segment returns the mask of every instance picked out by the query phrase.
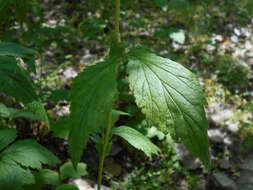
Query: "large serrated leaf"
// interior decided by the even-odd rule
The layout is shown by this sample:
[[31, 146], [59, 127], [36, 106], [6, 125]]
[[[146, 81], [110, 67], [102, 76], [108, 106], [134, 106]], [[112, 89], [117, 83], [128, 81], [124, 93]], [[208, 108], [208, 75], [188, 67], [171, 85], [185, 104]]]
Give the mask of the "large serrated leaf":
[[38, 99], [38, 98], [35, 92], [35, 88], [33, 83], [30, 77], [28, 72], [20, 66], [18, 64], [15, 58], [6, 56], [0, 56], [0, 92], [4, 92], [8, 95], [12, 96], [18, 100], [25, 103], [28, 103]]
[[129, 57], [128, 69], [129, 77], [130, 87], [134, 94], [138, 106], [146, 116], [149, 121], [158, 126], [163, 131], [170, 132], [177, 138], [181, 139], [185, 146], [191, 151], [193, 155], [198, 156], [206, 166], [210, 166], [209, 155], [209, 148], [207, 134], [207, 122], [203, 105], [205, 102], [201, 87], [196, 79], [195, 75], [181, 65], [168, 59], [160, 57], [141, 49], [135, 49], [130, 52]]
[[32, 168], [41, 169], [42, 165], [42, 164], [46, 164], [50, 165], [54, 164], [59, 163], [59, 159], [45, 148], [33, 140], [20, 140], [13, 144], [7, 149], [2, 152], [2, 157], [8, 160], [12, 160], [19, 164], [20, 164], [25, 167], [30, 167]]
[[158, 154], [159, 150], [160, 151], [158, 147], [152, 143], [149, 139], [139, 132], [134, 129], [130, 127], [124, 126], [120, 126], [122, 127], [114, 128], [112, 132], [112, 133], [121, 137], [124, 139], [137, 149], [142, 151], [149, 157], [151, 157], [152, 154]]
[[91, 66], [86, 69], [74, 80], [72, 89], [70, 97], [71, 101], [70, 127], [70, 152], [74, 166], [76, 166], [80, 159], [83, 151], [86, 145], [89, 138], [90, 134], [96, 131], [103, 124], [112, 108], [117, 95], [117, 88], [115, 66], [115, 60], [107, 60], [106, 62], [100, 63], [94, 66]]
[[17, 135], [17, 131], [14, 129], [0, 129], [0, 150], [1, 150], [11, 143], [15, 140]]

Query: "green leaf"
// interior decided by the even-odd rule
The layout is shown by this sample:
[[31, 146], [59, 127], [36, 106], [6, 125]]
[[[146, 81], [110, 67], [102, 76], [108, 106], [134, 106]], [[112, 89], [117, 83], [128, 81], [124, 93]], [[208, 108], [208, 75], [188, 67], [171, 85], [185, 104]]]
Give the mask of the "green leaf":
[[155, 127], [150, 127], [152, 128], [148, 128], [148, 130], [147, 137], [150, 138], [156, 137], [160, 140], [163, 140], [165, 137], [164, 133], [160, 131]]
[[115, 68], [115, 60], [107, 60], [106, 62], [100, 63], [94, 66], [91, 66], [84, 70], [78, 77], [74, 79], [71, 94], [70, 96], [71, 102], [70, 127], [71, 125], [70, 134], [70, 152], [74, 166], [76, 166], [80, 159], [83, 151], [86, 145], [90, 135], [97, 130], [103, 124], [112, 108], [117, 95], [117, 88]]
[[56, 186], [60, 184], [59, 176], [57, 172], [49, 169], [41, 169], [40, 171], [36, 172], [33, 173], [36, 181], [36, 184], [38, 184], [43, 187], [43, 186], [48, 185], [52, 185]]
[[[0, 42], [0, 56], [7, 56], [20, 57], [24, 59], [25, 63], [27, 63], [28, 66], [31, 71], [35, 72], [35, 64], [34, 59], [39, 56], [39, 53], [36, 51], [32, 49], [27, 48], [17, 44], [9, 42]], [[17, 0], [19, 1], [21, 0]]]
[[34, 177], [31, 172], [27, 169], [22, 168], [22, 167], [12, 160], [10, 160], [6, 157], [0, 156], [0, 189], [23, 190], [22, 185], [26, 184], [30, 184], [34, 183]]
[[53, 121], [51, 124], [50, 128], [53, 133], [53, 136], [59, 138], [66, 139], [69, 135], [69, 118], [60, 118], [56, 121]]
[[71, 184], [64, 184], [62, 185], [57, 187], [56, 190], [78, 190], [80, 189], [76, 186]]
[[[113, 126], [114, 126], [116, 122], [117, 122], [121, 115], [128, 116], [130, 116], [130, 114], [122, 111], [113, 109], [112, 111], [111, 124]], [[108, 119], [107, 118], [105, 123], [107, 123]]]
[[207, 128], [208, 126], [205, 114], [204, 107], [205, 99], [202, 92], [202, 89], [197, 80], [195, 75], [181, 65], [168, 59], [160, 57], [141, 49], [135, 49], [130, 52], [129, 57], [128, 70], [129, 76], [130, 88], [133, 92], [136, 99], [137, 106], [141, 108], [142, 112], [146, 115], [148, 121], [159, 127], [164, 132], [171, 132], [171, 135], [176, 138], [181, 139], [185, 146], [191, 151], [193, 155], [198, 156], [207, 167], [210, 165], [209, 154], [209, 148], [207, 134]]
[[44, 123], [48, 126], [50, 126], [49, 120], [45, 109], [44, 108], [43, 104], [39, 101], [33, 101], [33, 102], [26, 104], [25, 108], [22, 110], [14, 109], [10, 109], [11, 115], [10, 113], [10, 117], [13, 119], [18, 118], [24, 118], [32, 120], [40, 121]]
[[33, 83], [29, 75], [29, 73], [18, 64], [15, 58], [6, 56], [0, 56], [0, 91], [4, 92], [8, 95], [12, 96], [18, 100], [25, 103], [29, 103], [30, 102], [38, 99], [38, 98], [35, 92], [35, 88]]
[[62, 181], [66, 179], [71, 177], [72, 178], [77, 179], [83, 177], [81, 176], [86, 176], [88, 174], [87, 171], [87, 165], [84, 163], [78, 163], [77, 166], [76, 171], [71, 162], [68, 162], [64, 164], [60, 167], [60, 176]]
[[8, 109], [4, 104], [0, 103], [0, 116], [4, 118], [8, 118], [10, 115], [10, 113]]
[[14, 129], [0, 129], [0, 150], [1, 150], [7, 146], [15, 140], [17, 136], [17, 131]]
[[37, 57], [39, 54], [38, 52], [32, 49], [27, 48], [14, 43], [8, 42], [0, 42], [0, 56], [11, 56], [25, 58], [30, 59], [34, 59], [36, 55]]
[[117, 135], [121, 137], [127, 141], [130, 144], [137, 149], [142, 151], [149, 157], [151, 157], [152, 154], [158, 154], [160, 150], [159, 149], [159, 148], [155, 145], [145, 136], [141, 133], [134, 129], [130, 127], [124, 126], [120, 126], [122, 127], [115, 128], [113, 129], [112, 134]]
[[69, 101], [69, 91], [67, 90], [61, 89], [59, 89], [52, 92], [52, 93], [48, 99], [49, 100], [55, 103], [56, 103], [60, 101], [66, 100]]
[[37, 169], [41, 169], [41, 164], [45, 164], [52, 165], [58, 163], [59, 163], [59, 159], [45, 148], [33, 140], [20, 140], [13, 144], [7, 149], [5, 150], [1, 153], [3, 158], [14, 161], [19, 164], [20, 164], [25, 167], [29, 167]]
[[23, 186], [25, 190], [38, 190], [45, 189], [45, 187], [53, 186], [57, 186], [61, 183], [60, 182], [59, 176], [57, 172], [49, 169], [41, 169], [40, 171], [36, 171], [32, 172], [34, 176], [35, 180], [35, 183], [26, 185]]

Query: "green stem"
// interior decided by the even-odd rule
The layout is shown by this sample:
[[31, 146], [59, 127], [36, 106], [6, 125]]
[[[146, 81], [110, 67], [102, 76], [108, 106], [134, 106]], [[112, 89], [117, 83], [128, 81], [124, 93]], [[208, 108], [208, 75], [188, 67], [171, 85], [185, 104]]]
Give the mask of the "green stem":
[[114, 29], [116, 41], [117, 44], [121, 43], [120, 42], [120, 0], [116, 0], [115, 11], [115, 22]]
[[106, 154], [106, 149], [108, 145], [110, 139], [111, 123], [112, 111], [110, 111], [108, 117], [108, 122], [105, 135], [103, 139], [103, 143], [102, 152], [100, 154], [99, 164], [98, 179], [98, 183], [97, 190], [100, 190], [101, 188], [102, 181], [102, 177], [104, 161]]
[[[108, 121], [106, 131], [104, 137], [102, 138], [103, 142], [102, 152], [100, 152], [98, 176], [98, 183], [97, 190], [99, 190], [101, 189], [102, 179], [103, 170], [104, 162], [106, 155], [106, 149], [108, 145], [110, 138], [110, 133], [112, 125], [111, 123], [112, 115], [112, 111], [110, 111], [108, 115]], [[114, 33], [117, 46], [120, 42], [120, 0], [115, 0], [115, 18]]]

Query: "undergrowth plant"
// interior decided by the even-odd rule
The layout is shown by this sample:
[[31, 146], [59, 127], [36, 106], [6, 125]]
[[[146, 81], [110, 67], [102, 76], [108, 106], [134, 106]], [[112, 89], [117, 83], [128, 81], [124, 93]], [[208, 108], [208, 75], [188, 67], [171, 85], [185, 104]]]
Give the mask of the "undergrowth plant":
[[[39, 190], [48, 185], [55, 187], [58, 190], [79, 190], [75, 185], [65, 184], [66, 180], [70, 178], [74, 179], [87, 175], [86, 167], [86, 163], [78, 163], [75, 170], [71, 162], [67, 162], [60, 167], [58, 172], [52, 169], [45, 169], [41, 166], [46, 165], [54, 167], [61, 161], [52, 153], [33, 139], [23, 139], [15, 141], [15, 139], [19, 138], [17, 129], [13, 128], [17, 119], [24, 119], [32, 121], [39, 121], [50, 129], [50, 122], [48, 116], [41, 100], [40, 90], [29, 75], [29, 71], [35, 73], [35, 59], [38, 54], [36, 51], [29, 49], [13, 43], [0, 42], [0, 90], [1, 94], [0, 98], [3, 103], [0, 103], [0, 189], [27, 190]], [[4, 101], [7, 95], [14, 99], [10, 101]]]
[[195, 75], [181, 65], [168, 59], [158, 56], [152, 53], [145, 48], [137, 47], [134, 45], [122, 45], [120, 38], [120, 0], [115, 0], [115, 18], [113, 39], [110, 53], [103, 62], [94, 65], [87, 68], [74, 79], [70, 97], [71, 104], [69, 125], [70, 129], [69, 142], [70, 140], [70, 153], [74, 167], [76, 167], [81, 158], [83, 152], [89, 139], [91, 139], [96, 143], [99, 156], [98, 189], [101, 190], [101, 185], [104, 161], [109, 152], [113, 136], [118, 136], [127, 141], [136, 148], [143, 151], [149, 158], [153, 154], [159, 154], [159, 149], [156, 145], [152, 144], [150, 140], [139, 132], [128, 126], [115, 126], [117, 120], [122, 112], [117, 109], [117, 102], [119, 94], [118, 90], [119, 66], [124, 65], [127, 71], [127, 75], [125, 76], [128, 80], [131, 92], [134, 96], [137, 105], [145, 116], [150, 125], [154, 125], [162, 131], [166, 133], [170, 133], [175, 140], [180, 141], [191, 151], [193, 155], [199, 157], [206, 167], [210, 167], [209, 153], [207, 133], [207, 122], [204, 109], [205, 99], [202, 92], [202, 89]]
[[[132, 127], [124, 125], [116, 126], [121, 115], [130, 115], [120, 110], [119, 96], [123, 93], [119, 90], [120, 79], [128, 79], [129, 89], [128, 93], [134, 96], [136, 104], [146, 118], [148, 125], [157, 127], [162, 132], [169, 133], [174, 140], [182, 142], [190, 151], [193, 155], [199, 158], [208, 169], [210, 167], [209, 148], [207, 134], [207, 122], [204, 109], [205, 99], [200, 85], [195, 75], [180, 64], [165, 58], [156, 55], [146, 48], [132, 44], [122, 43], [120, 36], [120, 0], [115, 0], [115, 16], [111, 47], [108, 55], [103, 62], [88, 67], [74, 79], [69, 99], [71, 103], [69, 119], [64, 120], [64, 127], [67, 123], [69, 130], [69, 146], [73, 167], [68, 164], [69, 172], [78, 171], [81, 158], [88, 141], [92, 140], [96, 145], [99, 157], [98, 178], [98, 190], [101, 189], [104, 161], [110, 151], [113, 136], [117, 136], [122, 138], [134, 147], [142, 151], [149, 157], [160, 152], [159, 148], [155, 145], [144, 135]], [[36, 74], [35, 63], [34, 59], [40, 55], [35, 51], [12, 43], [0, 42], [0, 92], [13, 98], [14, 107], [3, 101], [0, 106], [0, 189], [27, 189], [24, 185], [31, 184], [38, 185], [29, 188], [42, 187], [36, 181], [36, 176], [44, 176], [45, 173], [54, 176], [54, 172], [42, 168], [41, 164], [56, 164], [60, 161], [51, 153], [33, 140], [20, 140], [13, 142], [17, 136], [15, 129], [9, 128], [14, 120], [18, 118], [40, 121], [50, 129], [50, 121], [41, 99], [40, 84], [33, 82], [30, 73]], [[48, 182], [63, 189], [74, 188], [69, 186], [59, 187], [64, 179], [55, 177], [59, 180]], [[1, 174], [7, 171], [6, 175]], [[119, 72], [123, 68], [124, 72]], [[66, 174], [69, 178], [71, 175]]]
[[[14, 120], [22, 118], [34, 121], [40, 121], [49, 127], [49, 120], [46, 112], [38, 94], [36, 86], [30, 77], [29, 72], [35, 72], [35, 58], [39, 54], [35, 51], [13, 43], [0, 42], [0, 84], [1, 100], [4, 103], [0, 103], [0, 189], [10, 189], [19, 190], [36, 182], [36, 175], [35, 171], [41, 171], [43, 165], [41, 164], [54, 165], [60, 162], [56, 156], [34, 140], [32, 139], [24, 139], [16, 141], [17, 135], [17, 130], [11, 127]], [[13, 98], [13, 101], [3, 101], [7, 95]], [[15, 107], [7, 106], [5, 104], [12, 104], [16, 102]]]

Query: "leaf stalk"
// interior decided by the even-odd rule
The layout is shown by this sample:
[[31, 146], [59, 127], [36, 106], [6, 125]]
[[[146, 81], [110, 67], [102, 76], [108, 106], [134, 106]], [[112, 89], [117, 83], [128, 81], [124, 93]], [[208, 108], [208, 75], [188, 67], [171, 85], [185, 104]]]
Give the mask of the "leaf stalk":
[[104, 161], [106, 154], [106, 149], [108, 145], [110, 138], [110, 133], [112, 125], [111, 126], [112, 112], [111, 110], [108, 115], [108, 122], [105, 135], [103, 139], [103, 143], [102, 152], [100, 154], [99, 164], [98, 179], [98, 183], [97, 190], [100, 190], [101, 188], [102, 181], [102, 177]]

